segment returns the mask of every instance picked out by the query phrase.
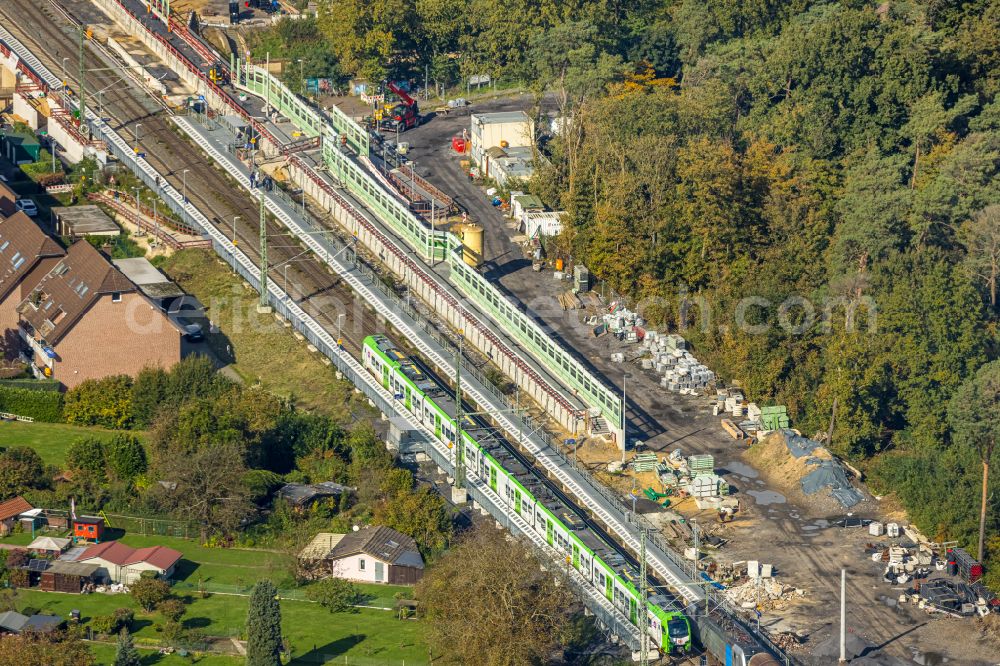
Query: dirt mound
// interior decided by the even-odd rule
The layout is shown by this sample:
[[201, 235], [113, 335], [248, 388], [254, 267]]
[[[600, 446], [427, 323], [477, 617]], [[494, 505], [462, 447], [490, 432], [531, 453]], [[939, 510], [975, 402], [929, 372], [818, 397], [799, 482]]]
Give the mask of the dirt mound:
[[750, 448], [746, 454], [750, 461], [768, 477], [768, 481], [784, 491], [793, 491], [801, 495], [801, 479], [816, 468], [816, 463], [807, 463], [808, 457], [796, 457], [791, 455], [788, 449], [785, 437], [779, 430], [766, 435]]

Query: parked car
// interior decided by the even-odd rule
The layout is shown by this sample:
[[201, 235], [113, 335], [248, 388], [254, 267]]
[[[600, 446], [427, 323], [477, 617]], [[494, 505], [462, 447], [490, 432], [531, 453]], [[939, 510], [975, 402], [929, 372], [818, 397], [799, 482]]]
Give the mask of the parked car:
[[183, 332], [184, 337], [191, 342], [201, 342], [204, 338], [204, 332], [209, 323], [204, 313], [204, 306], [195, 298], [191, 296], [181, 296], [169, 304], [166, 308], [167, 315]]
[[30, 217], [36, 217], [38, 214], [38, 209], [36, 203], [31, 199], [18, 199], [15, 203], [16, 209], [23, 212]]

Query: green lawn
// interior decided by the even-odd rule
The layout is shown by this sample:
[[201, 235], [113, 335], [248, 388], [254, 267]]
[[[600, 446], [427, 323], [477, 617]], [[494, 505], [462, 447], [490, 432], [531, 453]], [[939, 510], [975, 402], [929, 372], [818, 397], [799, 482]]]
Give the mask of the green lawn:
[[258, 297], [255, 291], [244, 289], [242, 281], [210, 250], [191, 249], [177, 252], [165, 260], [160, 268], [187, 292], [197, 297], [206, 308], [206, 316], [219, 327], [219, 332], [206, 334], [206, 342], [217, 362], [228, 366], [246, 383], [260, 381], [264, 388], [281, 397], [294, 397], [297, 405], [342, 419], [347, 419], [352, 406], [356, 409], [367, 409], [367, 402], [355, 398], [350, 383], [335, 378], [335, 370], [321, 362], [321, 355], [307, 351], [306, 342], [295, 339], [290, 328], [286, 328], [270, 314], [257, 314]]
[[[45, 462], [60, 467], [65, 463], [65, 454], [69, 447], [75, 440], [87, 436], [92, 436], [104, 440], [108, 440], [119, 431], [108, 430], [103, 428], [39, 422], [32, 423], [0, 421], [0, 447], [28, 446], [34, 449]], [[144, 441], [144, 432], [129, 431]]]
[[[197, 541], [161, 536], [126, 535], [119, 540], [133, 547], [161, 545], [176, 549], [184, 555], [174, 577], [181, 585], [178, 589], [197, 591], [199, 582], [204, 583], [208, 591], [240, 593], [260, 579], [269, 578], [280, 588], [290, 589], [295, 585], [291, 577], [289, 556], [283, 553], [254, 549], [210, 548], [199, 545]], [[412, 591], [410, 587], [372, 584], [355, 584], [364, 597], [362, 605], [394, 608], [396, 594], [409, 595]], [[304, 597], [304, 588], [290, 590], [294, 598]]]
[[[293, 664], [347, 663], [354, 664], [418, 664], [427, 664], [427, 648], [422, 636], [424, 628], [422, 621], [398, 620], [393, 612], [361, 609], [353, 613], [332, 614], [316, 604], [303, 601], [282, 600], [281, 604], [283, 631], [292, 648]], [[211, 636], [240, 636], [244, 625], [248, 600], [244, 597], [214, 594], [204, 599], [191, 595], [179, 595], [188, 606], [183, 621], [188, 628], [195, 628]], [[16, 604], [20, 610], [31, 607], [41, 611], [67, 617], [72, 609], [79, 609], [84, 624], [96, 616], [109, 614], [119, 607], [137, 608], [129, 595], [75, 595], [21, 590]], [[134, 632], [137, 643], [155, 646], [160, 640], [157, 628], [162, 619], [155, 613], [150, 615], [137, 611]], [[216, 660], [212, 664], [228, 664], [229, 660]]]
[[133, 547], [161, 545], [180, 551], [184, 557], [174, 577], [178, 581], [195, 584], [199, 581], [224, 585], [244, 586], [252, 584], [262, 578], [270, 578], [280, 587], [290, 586], [289, 558], [286, 554], [260, 550], [225, 548], [210, 548], [199, 545], [198, 541], [162, 536], [125, 535], [120, 541]]

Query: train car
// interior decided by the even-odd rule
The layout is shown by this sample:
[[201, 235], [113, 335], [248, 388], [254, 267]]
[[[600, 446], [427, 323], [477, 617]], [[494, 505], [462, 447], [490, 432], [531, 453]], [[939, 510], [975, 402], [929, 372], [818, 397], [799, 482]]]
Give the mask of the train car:
[[[564, 503], [535, 471], [514, 453], [511, 447], [500, 439], [495, 430], [479, 420], [463, 415], [461, 449], [467, 474], [481, 480], [504, 502], [508, 515], [516, 515], [565, 558], [566, 566], [575, 568], [587, 583], [595, 587], [635, 626], [639, 623], [641, 605], [636, 570], [619, 552], [591, 530], [574, 508]], [[412, 359], [403, 353], [385, 336], [367, 336], [362, 347], [362, 364], [403, 406], [450, 449], [457, 443], [456, 408], [453, 394], [433, 379]], [[691, 650], [692, 631], [688, 620], [670, 597], [660, 594], [647, 598], [645, 615], [652, 643], [665, 654]]]

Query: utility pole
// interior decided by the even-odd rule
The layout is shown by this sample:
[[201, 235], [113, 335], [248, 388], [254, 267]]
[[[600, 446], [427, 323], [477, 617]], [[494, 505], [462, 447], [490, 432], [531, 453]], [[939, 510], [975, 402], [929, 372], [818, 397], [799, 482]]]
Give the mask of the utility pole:
[[266, 219], [264, 199], [264, 195], [262, 191], [258, 192], [259, 200], [259, 212], [260, 264], [260, 299], [257, 308], [258, 313], [270, 313], [271, 309], [268, 302], [267, 269], [268, 265], [267, 250], [267, 240]]
[[637, 621], [640, 631], [640, 666], [649, 666], [649, 647], [647, 597], [648, 591], [646, 557], [646, 543], [647, 533], [644, 526], [640, 531], [639, 578], [639, 610]]
[[80, 125], [81, 129], [86, 128], [86, 118], [85, 93], [86, 89], [85, 76], [84, 46], [85, 30], [82, 25], [79, 30], [79, 82], [80, 86], [79, 95], [79, 101]]
[[840, 657], [838, 663], [847, 664], [846, 651], [846, 569], [842, 568], [841, 573], [841, 586], [840, 631]]
[[464, 331], [459, 330], [459, 341], [455, 356], [455, 391], [456, 413], [456, 438], [455, 449], [456, 453], [455, 472], [455, 487], [459, 489], [465, 488], [464, 444], [462, 434], [462, 424], [463, 420], [461, 378], [461, 366], [464, 335]]

